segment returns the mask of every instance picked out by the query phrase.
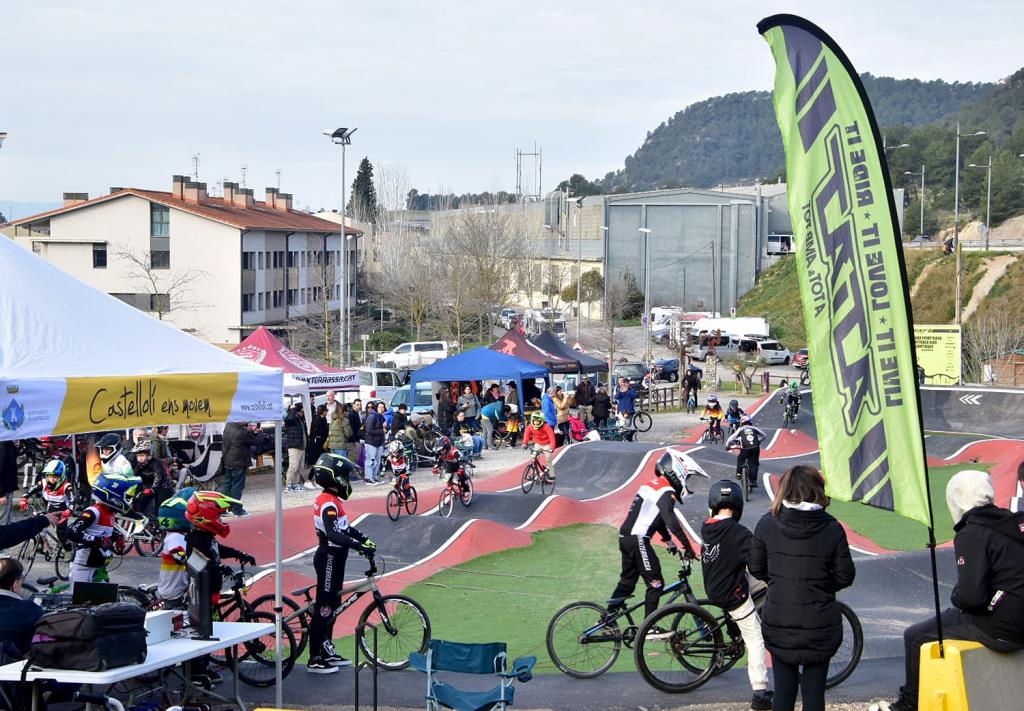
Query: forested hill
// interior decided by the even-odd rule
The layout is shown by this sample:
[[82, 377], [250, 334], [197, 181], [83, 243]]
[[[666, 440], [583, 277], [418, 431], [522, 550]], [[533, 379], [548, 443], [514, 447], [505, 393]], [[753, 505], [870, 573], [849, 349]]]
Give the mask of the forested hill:
[[[754, 179], [771, 180], [782, 172], [784, 164], [783, 148], [769, 92], [750, 91], [711, 98], [688, 106], [652, 131], [634, 155], [626, 157], [624, 169], [607, 175], [599, 184], [604, 192], [618, 192], [681, 186], [712, 187], [719, 184], [733, 184]], [[912, 79], [896, 79], [863, 74], [862, 78], [881, 126], [921, 126], [933, 123], [958, 111], [992, 92], [996, 85], [983, 83], [949, 83], [937, 80], [928, 82]]]

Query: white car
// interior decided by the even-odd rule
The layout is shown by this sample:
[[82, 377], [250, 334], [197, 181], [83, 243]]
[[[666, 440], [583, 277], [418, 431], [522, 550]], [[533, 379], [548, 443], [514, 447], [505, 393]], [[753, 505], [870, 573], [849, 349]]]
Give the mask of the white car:
[[433, 363], [448, 357], [448, 347], [445, 341], [427, 341], [425, 342], [410, 342], [401, 344], [391, 351], [380, 355], [378, 359], [386, 368], [401, 369], [416, 368]]
[[767, 339], [741, 339], [739, 349], [739, 353], [754, 355], [763, 359], [768, 365], [775, 365], [777, 364], [786, 365], [790, 364], [793, 354], [777, 340]]

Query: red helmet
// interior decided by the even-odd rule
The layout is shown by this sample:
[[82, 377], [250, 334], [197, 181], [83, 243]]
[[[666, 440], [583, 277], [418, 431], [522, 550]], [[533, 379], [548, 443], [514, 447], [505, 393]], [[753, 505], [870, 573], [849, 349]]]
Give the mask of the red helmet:
[[229, 526], [220, 520], [223, 513], [227, 511], [232, 505], [240, 502], [219, 492], [211, 491], [197, 491], [189, 500], [185, 515], [186, 519], [192, 523], [195, 529], [206, 531], [218, 536], [225, 537], [229, 532]]

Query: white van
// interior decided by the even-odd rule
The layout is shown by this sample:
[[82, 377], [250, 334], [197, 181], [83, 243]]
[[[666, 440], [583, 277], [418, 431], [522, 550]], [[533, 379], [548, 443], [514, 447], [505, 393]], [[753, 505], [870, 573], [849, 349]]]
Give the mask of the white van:
[[365, 402], [370, 399], [390, 402], [394, 394], [403, 384], [397, 373], [389, 369], [363, 367], [357, 368], [359, 380], [359, 397]]
[[766, 364], [773, 365], [777, 364], [788, 365], [792, 358], [792, 353], [780, 343], [774, 339], [746, 338], [739, 341], [739, 352], [751, 356], [763, 358]]
[[428, 365], [448, 357], [448, 347], [445, 341], [427, 341], [425, 342], [409, 342], [401, 344], [391, 351], [380, 355], [378, 360], [386, 367], [392, 369], [398, 369], [417, 368], [424, 365]]
[[[721, 334], [719, 337], [719, 343], [716, 347], [716, 356], [719, 358], [737, 353], [741, 339], [736, 336], [728, 334]], [[699, 341], [690, 346], [688, 350], [690, 357], [696, 360], [702, 361], [706, 360], [708, 353], [708, 346], [701, 345]]]

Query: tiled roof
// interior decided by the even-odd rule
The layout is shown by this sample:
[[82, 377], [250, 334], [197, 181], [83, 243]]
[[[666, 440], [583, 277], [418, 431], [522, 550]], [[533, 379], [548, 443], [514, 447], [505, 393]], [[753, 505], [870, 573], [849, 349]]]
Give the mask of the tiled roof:
[[[56, 209], [13, 221], [12, 225], [26, 225], [42, 221], [54, 216], [88, 207], [131, 194], [148, 200], [242, 229], [253, 229], [278, 231], [339, 232], [339, 224], [299, 211], [286, 211], [270, 208], [263, 202], [255, 202], [252, 207], [242, 207], [226, 202], [221, 198], [207, 198], [201, 204], [178, 199], [169, 192], [125, 188], [116, 192], [77, 204]], [[346, 225], [346, 235], [362, 235], [361, 231]]]

